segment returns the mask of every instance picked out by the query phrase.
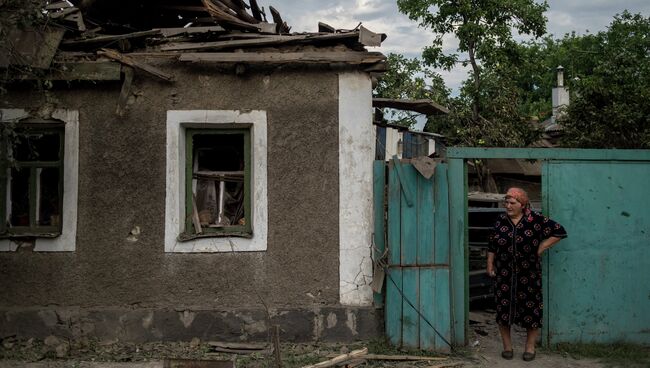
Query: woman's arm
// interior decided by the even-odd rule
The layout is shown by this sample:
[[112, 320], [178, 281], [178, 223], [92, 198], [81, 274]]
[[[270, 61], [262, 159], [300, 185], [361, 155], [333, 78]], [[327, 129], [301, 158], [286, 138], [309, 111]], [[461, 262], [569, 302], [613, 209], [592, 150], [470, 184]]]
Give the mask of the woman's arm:
[[[537, 252], [538, 256], [541, 256], [545, 250], [550, 248], [555, 244], [561, 240], [563, 238], [552, 236], [542, 241], [539, 246]], [[489, 255], [488, 258], [489, 260]]]
[[487, 255], [487, 274], [491, 277], [495, 277], [496, 275], [496, 273], [494, 267], [494, 263], [495, 253], [491, 252], [488, 252]]

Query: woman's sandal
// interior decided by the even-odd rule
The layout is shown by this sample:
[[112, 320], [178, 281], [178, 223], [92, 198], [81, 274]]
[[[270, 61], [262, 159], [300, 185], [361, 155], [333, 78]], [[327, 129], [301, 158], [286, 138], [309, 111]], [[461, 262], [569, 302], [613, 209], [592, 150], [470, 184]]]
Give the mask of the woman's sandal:
[[535, 352], [529, 353], [531, 352], [524, 352], [523, 355], [523, 360], [529, 362], [534, 360], [536, 355], [536, 353]]
[[508, 360], [512, 360], [514, 355], [513, 350], [503, 350], [501, 354], [502, 358]]

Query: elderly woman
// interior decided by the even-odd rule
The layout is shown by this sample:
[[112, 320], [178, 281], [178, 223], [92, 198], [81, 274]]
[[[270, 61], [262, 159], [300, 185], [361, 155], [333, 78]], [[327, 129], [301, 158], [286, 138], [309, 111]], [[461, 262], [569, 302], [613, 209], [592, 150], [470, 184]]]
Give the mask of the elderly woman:
[[506, 213], [500, 215], [495, 223], [490, 239], [488, 251], [487, 270], [488, 274], [495, 279], [496, 318], [503, 343], [502, 357], [507, 360], [514, 358], [510, 331], [513, 323], [527, 329], [527, 339], [523, 360], [532, 361], [535, 357], [535, 346], [542, 320], [543, 299], [542, 294], [542, 279], [541, 256], [545, 250], [550, 248], [567, 235], [564, 229], [561, 225], [538, 213], [530, 210], [529, 200], [525, 190], [518, 188], [510, 188], [505, 197]]

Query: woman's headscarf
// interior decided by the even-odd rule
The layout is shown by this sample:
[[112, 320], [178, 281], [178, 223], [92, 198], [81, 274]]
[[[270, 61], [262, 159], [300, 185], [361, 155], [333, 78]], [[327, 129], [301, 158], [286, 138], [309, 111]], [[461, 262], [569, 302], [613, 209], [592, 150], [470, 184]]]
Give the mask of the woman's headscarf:
[[523, 208], [529, 208], [530, 204], [529, 199], [527, 194], [523, 189], [515, 187], [509, 189], [508, 190], [505, 197], [506, 199], [511, 198], [512, 198], [516, 200], [520, 203], [521, 203]]

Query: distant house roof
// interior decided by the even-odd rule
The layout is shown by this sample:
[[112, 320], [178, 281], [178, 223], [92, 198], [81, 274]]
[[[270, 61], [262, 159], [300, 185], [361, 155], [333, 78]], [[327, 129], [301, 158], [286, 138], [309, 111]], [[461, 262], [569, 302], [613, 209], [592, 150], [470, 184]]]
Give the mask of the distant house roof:
[[373, 98], [373, 107], [380, 108], [390, 108], [418, 112], [427, 115], [445, 115], [449, 113], [449, 110], [443, 106], [436, 103], [430, 100], [424, 99], [413, 100], [405, 99], [374, 98]]

